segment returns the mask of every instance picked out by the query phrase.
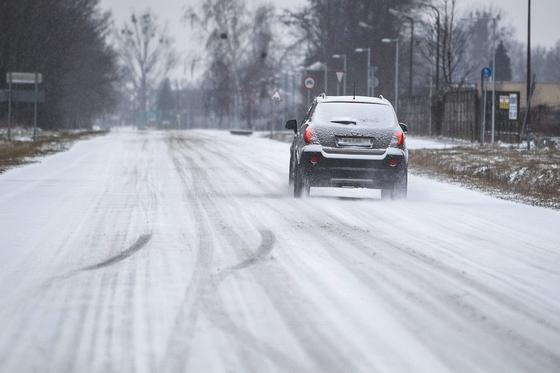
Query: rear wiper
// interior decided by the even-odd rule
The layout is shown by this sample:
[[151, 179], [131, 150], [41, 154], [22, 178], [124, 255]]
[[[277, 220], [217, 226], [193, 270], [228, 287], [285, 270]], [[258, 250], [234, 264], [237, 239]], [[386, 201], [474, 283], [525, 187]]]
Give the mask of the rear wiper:
[[331, 123], [341, 124], [346, 125], [357, 125], [357, 123], [356, 121], [348, 120], [332, 120]]

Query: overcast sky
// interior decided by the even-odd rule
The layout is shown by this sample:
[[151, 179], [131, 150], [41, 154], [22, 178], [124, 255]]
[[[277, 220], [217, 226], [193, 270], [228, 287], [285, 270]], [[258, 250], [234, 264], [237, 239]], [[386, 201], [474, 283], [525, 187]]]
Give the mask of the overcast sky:
[[[100, 0], [104, 8], [113, 12], [115, 18], [120, 26], [130, 15], [132, 11], [141, 11], [147, 8], [151, 9], [159, 16], [161, 20], [167, 22], [170, 31], [175, 40], [178, 49], [186, 56], [200, 45], [193, 47], [193, 43], [186, 25], [182, 24], [181, 17], [186, 7], [194, 6], [203, 0]], [[533, 0], [533, 44], [550, 47], [560, 40], [560, 0]], [[526, 41], [527, 27], [527, 0], [458, 0], [462, 12], [468, 12], [469, 8], [475, 9], [492, 4], [503, 11], [505, 15], [504, 24], [510, 25], [514, 28], [517, 38], [522, 41]], [[269, 0], [274, 4], [281, 3], [283, 7], [297, 7], [305, 4], [307, 0]], [[187, 76], [188, 67], [186, 62], [182, 69], [182, 73], [177, 70], [177, 75]], [[268, 1], [266, 0], [248, 0], [252, 4]], [[188, 55], [184, 60], [189, 61]]]
[[[129, 15], [132, 10], [140, 11], [149, 7], [157, 13], [162, 20], [167, 20], [175, 38], [179, 41], [185, 37], [187, 30], [181, 26], [180, 17], [184, 8], [197, 3], [197, 0], [102, 0], [102, 6], [112, 11], [117, 20], [121, 21]], [[533, 0], [534, 22], [533, 28], [534, 36], [534, 43], [546, 46], [550, 46], [560, 39], [560, 0]], [[513, 26], [519, 39], [524, 39], [526, 34], [527, 0], [458, 0], [463, 9], [480, 6], [493, 3], [508, 15], [505, 21]], [[305, 4], [305, 0], [281, 0], [282, 6], [296, 6]]]

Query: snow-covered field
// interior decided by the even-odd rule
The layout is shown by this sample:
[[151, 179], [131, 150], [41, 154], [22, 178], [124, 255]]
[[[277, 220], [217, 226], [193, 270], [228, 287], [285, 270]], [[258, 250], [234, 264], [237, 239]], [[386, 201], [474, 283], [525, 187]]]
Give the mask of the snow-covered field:
[[559, 372], [560, 362], [560, 212], [503, 201], [476, 192], [414, 176], [410, 180], [410, 197], [407, 202], [329, 198], [291, 199], [287, 185], [288, 144], [257, 138], [234, 137], [226, 133], [200, 131], [169, 133], [124, 131], [78, 143], [69, 151], [46, 158], [42, 162], [0, 174], [0, 372], [506, 372]]

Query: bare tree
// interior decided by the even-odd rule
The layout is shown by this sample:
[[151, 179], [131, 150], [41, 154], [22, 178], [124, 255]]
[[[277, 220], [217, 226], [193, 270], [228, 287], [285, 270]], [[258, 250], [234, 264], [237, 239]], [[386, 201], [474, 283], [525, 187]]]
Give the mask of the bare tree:
[[[110, 15], [101, 11], [99, 5], [99, 0], [0, 0], [0, 76], [4, 76], [7, 71], [26, 71], [43, 73], [44, 79], [43, 87], [47, 95], [48, 105], [39, 106], [39, 125], [44, 128], [79, 127], [91, 125], [96, 117], [111, 111], [115, 103], [115, 82], [118, 77], [115, 51], [108, 45], [107, 39], [111, 24]], [[23, 125], [32, 121], [32, 112], [24, 104], [15, 114], [15, 120]], [[0, 108], [0, 117], [5, 115], [4, 104]], [[4, 87], [5, 79], [0, 81], [0, 87]]]
[[155, 89], [166, 76], [176, 63], [176, 58], [172, 40], [168, 35], [166, 27], [161, 25], [152, 11], [148, 10], [138, 15], [132, 14], [130, 20], [116, 35], [117, 44], [119, 48], [123, 77], [132, 87], [132, 93], [137, 101], [139, 110], [146, 112], [155, 101]]
[[207, 93], [208, 108], [218, 115], [221, 123], [223, 116], [233, 114], [237, 119], [240, 106], [239, 98], [240, 94], [240, 62], [247, 47], [247, 32], [249, 28], [249, 23], [247, 17], [248, 12], [244, 0], [205, 0], [199, 8], [191, 8], [186, 12], [186, 17], [194, 28], [202, 33], [201, 37], [206, 39], [207, 63], [207, 68], [204, 74], [203, 87]]

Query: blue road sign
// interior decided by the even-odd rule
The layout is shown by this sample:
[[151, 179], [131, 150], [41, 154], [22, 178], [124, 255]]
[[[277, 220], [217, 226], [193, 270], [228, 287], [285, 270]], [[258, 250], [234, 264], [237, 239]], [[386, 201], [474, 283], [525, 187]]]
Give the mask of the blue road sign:
[[[12, 102], [17, 103], [33, 103], [36, 101], [39, 103], [45, 103], [45, 91], [41, 90], [36, 93], [32, 90], [12, 90]], [[0, 90], [0, 103], [8, 102], [9, 98], [9, 90]]]
[[482, 70], [482, 74], [484, 78], [490, 78], [492, 75], [492, 69], [488, 67], [484, 67]]

